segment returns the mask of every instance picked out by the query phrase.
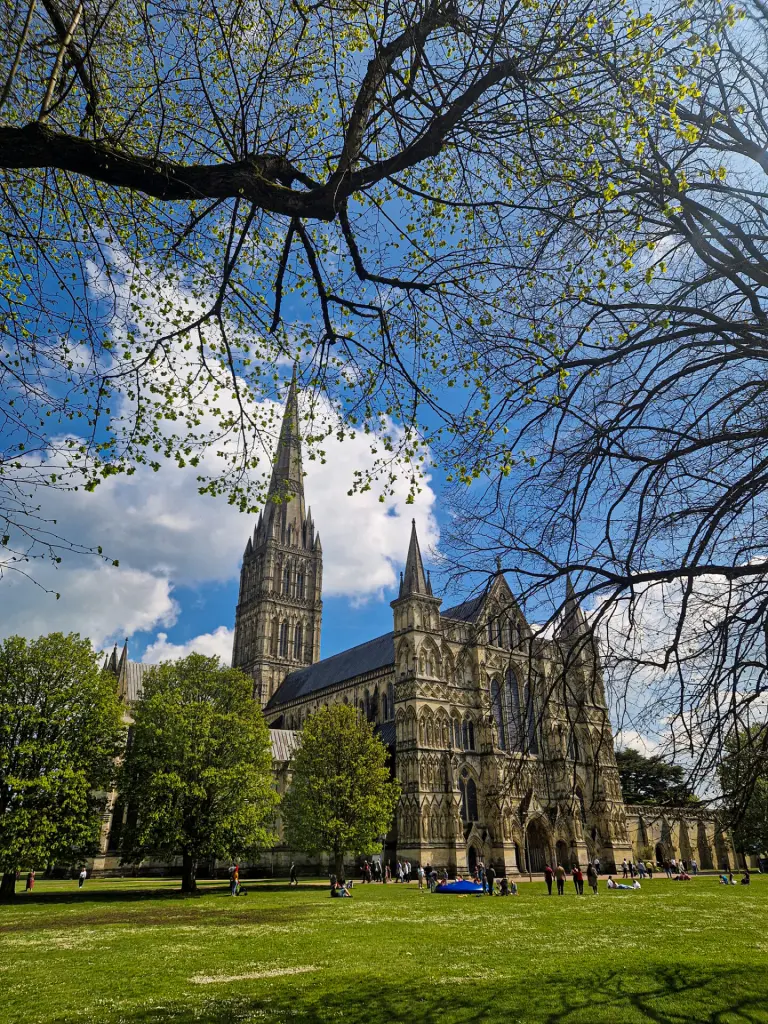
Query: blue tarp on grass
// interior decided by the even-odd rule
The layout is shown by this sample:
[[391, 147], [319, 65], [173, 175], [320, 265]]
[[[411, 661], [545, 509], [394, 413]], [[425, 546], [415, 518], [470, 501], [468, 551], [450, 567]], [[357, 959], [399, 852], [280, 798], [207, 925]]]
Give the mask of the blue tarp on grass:
[[439, 884], [435, 889], [435, 893], [472, 894], [482, 894], [483, 891], [482, 884], [464, 880], [444, 883]]

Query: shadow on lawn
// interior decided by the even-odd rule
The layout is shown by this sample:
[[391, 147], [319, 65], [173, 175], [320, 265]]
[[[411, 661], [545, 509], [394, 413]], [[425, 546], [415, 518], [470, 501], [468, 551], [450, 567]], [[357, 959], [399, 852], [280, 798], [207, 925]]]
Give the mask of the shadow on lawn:
[[715, 969], [704, 971], [667, 967], [642, 976], [629, 969], [587, 973], [580, 971], [533, 974], [522, 964], [519, 981], [457, 978], [391, 981], [367, 980], [356, 975], [345, 982], [343, 964], [335, 977], [297, 987], [287, 977], [265, 997], [250, 997], [236, 994], [236, 984], [217, 985], [202, 1005], [147, 1007], [131, 1012], [124, 1007], [111, 1024], [172, 1024], [232, 1024], [251, 1021], [320, 1024], [341, 1020], [347, 1024], [443, 1024], [447, 1021], [468, 1024], [618, 1024], [641, 1022], [654, 1024], [764, 1024], [768, 1019], [765, 986], [753, 973]]
[[[39, 905], [98, 903], [127, 903], [143, 901], [180, 901], [230, 897], [227, 880], [203, 884], [193, 896], [181, 895], [180, 883], [158, 888], [157, 883], [147, 879], [147, 888], [103, 887], [89, 887], [88, 883], [80, 890], [77, 886], [77, 882], [73, 880], [71, 889], [46, 890], [42, 887], [27, 893], [18, 888], [13, 901], [1, 905], [20, 908], [26, 905]], [[254, 882], [245, 880], [243, 884], [245, 891], [243, 898], [259, 892], [274, 893], [290, 890], [289, 884]], [[327, 883], [307, 884], [295, 891], [309, 891], [327, 889]]]

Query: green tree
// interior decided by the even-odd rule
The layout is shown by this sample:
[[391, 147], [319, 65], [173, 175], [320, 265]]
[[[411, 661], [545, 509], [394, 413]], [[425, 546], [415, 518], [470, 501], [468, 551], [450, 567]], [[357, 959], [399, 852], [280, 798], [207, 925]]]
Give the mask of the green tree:
[[222, 666], [218, 658], [195, 655], [154, 667], [144, 677], [142, 694], [134, 708], [134, 720], [119, 780], [120, 793], [130, 809], [129, 822], [121, 838], [122, 861], [134, 863], [149, 855], [182, 856], [182, 892], [195, 893], [197, 864], [201, 858], [243, 857], [269, 845], [274, 839], [270, 824], [277, 799], [272, 784], [270, 736], [259, 705], [252, 697], [252, 681], [238, 670]]
[[693, 802], [690, 792], [684, 785], [685, 773], [682, 767], [670, 763], [659, 756], [646, 757], [634, 749], [628, 748], [616, 751], [616, 760], [624, 799], [627, 804], [684, 803]]
[[96, 851], [100, 835], [103, 794], [110, 786], [122, 734], [120, 705], [114, 677], [100, 671], [91, 643], [75, 634], [53, 633], [30, 642], [16, 635], [0, 643], [0, 870], [2, 874], [1, 898], [13, 898], [16, 870], [22, 866], [39, 867], [58, 862], [75, 863]]
[[310, 853], [327, 852], [332, 856], [336, 875], [342, 875], [344, 854], [349, 851], [366, 853], [375, 851], [381, 838], [390, 829], [399, 793], [399, 783], [390, 777], [386, 748], [373, 733], [373, 728], [350, 706], [338, 704], [322, 708], [308, 718], [302, 730], [300, 745], [293, 758], [291, 783], [282, 805], [286, 842], [292, 848]]
[[725, 741], [725, 753], [719, 768], [719, 778], [725, 802], [728, 809], [736, 849], [747, 854], [768, 854], [768, 728], [763, 724], [733, 732]]

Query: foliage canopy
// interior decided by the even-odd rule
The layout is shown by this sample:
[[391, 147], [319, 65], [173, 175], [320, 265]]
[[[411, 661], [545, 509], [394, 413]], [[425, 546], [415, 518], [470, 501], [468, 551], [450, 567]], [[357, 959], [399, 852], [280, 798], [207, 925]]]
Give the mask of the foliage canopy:
[[292, 778], [282, 805], [286, 842], [289, 847], [311, 853], [326, 851], [332, 856], [337, 876], [342, 876], [344, 853], [371, 853], [381, 848], [382, 837], [390, 830], [399, 794], [399, 782], [390, 777], [386, 748], [373, 733], [373, 727], [352, 706], [337, 704], [321, 708], [307, 719], [301, 731], [301, 742], [292, 760]]
[[101, 672], [90, 643], [74, 634], [53, 633], [30, 642], [16, 635], [0, 643], [0, 872], [3, 876], [3, 896], [13, 896], [16, 870], [22, 867], [41, 868], [55, 863], [77, 865], [98, 849], [105, 792], [110, 787], [122, 733], [122, 712], [113, 675]]
[[272, 786], [270, 736], [259, 705], [252, 697], [252, 681], [238, 670], [221, 666], [217, 658], [195, 654], [151, 668], [144, 677], [142, 695], [134, 707], [130, 739], [117, 786], [129, 812], [121, 838], [122, 861], [136, 863], [148, 855], [183, 858], [182, 891], [195, 892], [198, 860], [251, 855], [273, 842], [271, 823], [277, 798]]

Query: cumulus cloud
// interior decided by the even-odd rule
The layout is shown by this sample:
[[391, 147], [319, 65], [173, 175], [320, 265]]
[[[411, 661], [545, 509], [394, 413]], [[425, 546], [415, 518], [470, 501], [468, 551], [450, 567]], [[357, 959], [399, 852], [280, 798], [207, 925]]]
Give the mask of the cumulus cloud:
[[185, 657], [192, 653], [200, 654], [208, 657], [217, 656], [225, 664], [229, 663], [231, 655], [234, 636], [234, 631], [224, 626], [220, 626], [212, 632], [199, 635], [182, 644], [175, 644], [168, 641], [167, 634], [162, 632], [158, 633], [155, 641], [145, 650], [142, 661], [148, 664], [155, 664], [168, 660], [174, 660]]

